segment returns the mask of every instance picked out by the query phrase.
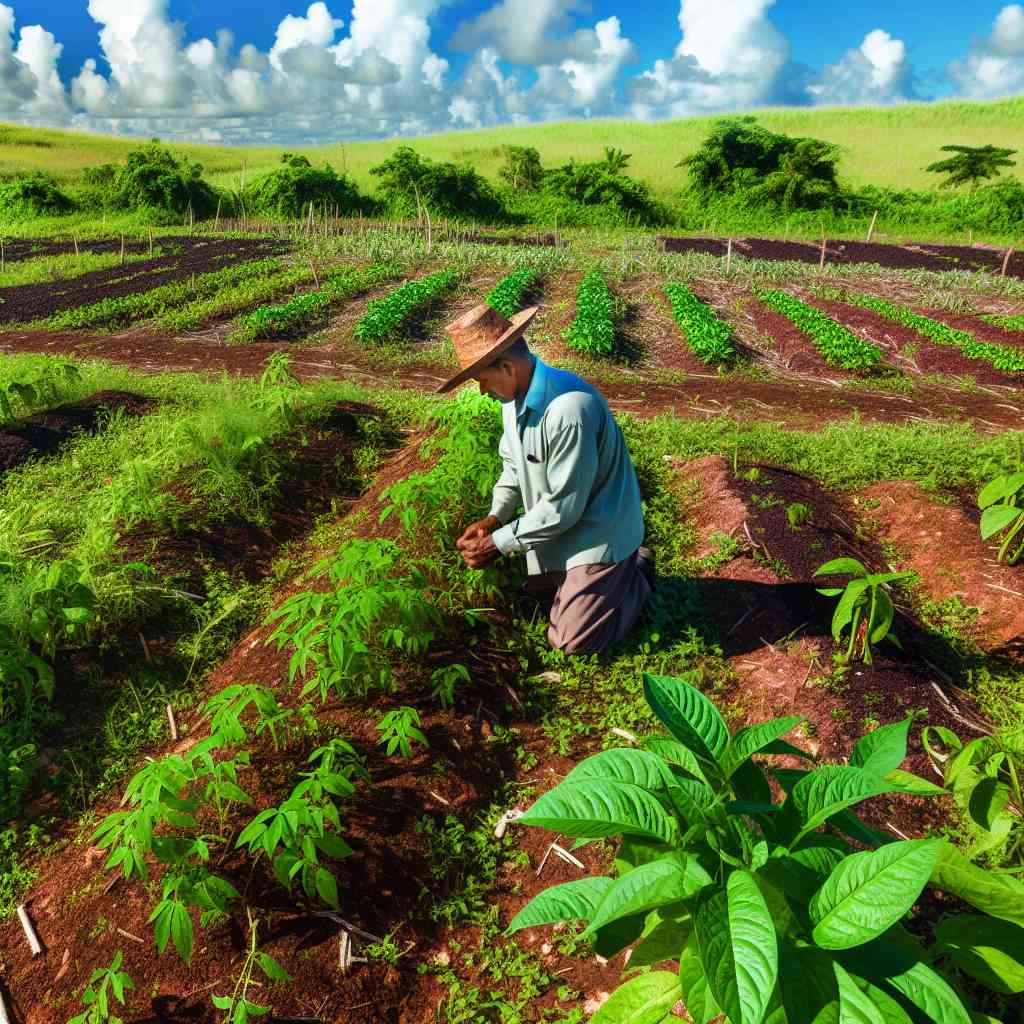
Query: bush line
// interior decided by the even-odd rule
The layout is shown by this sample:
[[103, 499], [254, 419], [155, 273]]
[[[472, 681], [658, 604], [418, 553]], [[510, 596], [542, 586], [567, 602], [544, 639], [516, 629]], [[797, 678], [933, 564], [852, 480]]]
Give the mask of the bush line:
[[575, 316], [564, 335], [567, 344], [576, 350], [587, 355], [607, 356], [613, 354], [615, 329], [613, 317], [613, 299], [607, 283], [599, 270], [595, 269], [588, 272], [581, 282], [577, 291]]
[[421, 279], [407, 282], [386, 296], [374, 300], [369, 303], [366, 311], [354, 328], [355, 337], [364, 342], [381, 343], [397, 336], [403, 326], [414, 313], [456, 285], [460, 276], [455, 269], [447, 269]]
[[540, 280], [540, 273], [534, 269], [526, 268], [514, 272], [504, 278], [490, 291], [485, 300], [486, 304], [506, 318], [511, 318], [523, 308], [523, 299], [528, 290]]
[[857, 337], [850, 330], [815, 308], [806, 304], [786, 293], [775, 289], [755, 289], [756, 296], [767, 306], [788, 319], [812, 340], [827, 364], [850, 370], [866, 370], [874, 367], [881, 361], [881, 351], [877, 346]]
[[909, 327], [937, 344], [958, 348], [967, 358], [987, 362], [998, 370], [1010, 373], [1024, 373], [1024, 351], [1013, 347], [980, 341], [968, 332], [953, 328], [946, 324], [884, 300], [866, 295], [854, 295], [851, 300], [856, 304], [880, 314], [888, 319]]
[[670, 302], [674, 320], [683, 331], [690, 347], [698, 358], [705, 364], [733, 361], [737, 354], [732, 342], [732, 331], [730, 326], [719, 319], [714, 310], [701, 300], [682, 283], [670, 282], [665, 285], [665, 292]]

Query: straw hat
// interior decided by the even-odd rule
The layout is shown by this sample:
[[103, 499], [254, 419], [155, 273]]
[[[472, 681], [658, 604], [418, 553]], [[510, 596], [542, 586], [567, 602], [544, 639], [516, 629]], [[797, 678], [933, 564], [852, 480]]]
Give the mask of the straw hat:
[[480, 304], [446, 327], [452, 339], [461, 370], [437, 389], [438, 393], [446, 392], [472, 377], [476, 371], [489, 364], [515, 343], [523, 334], [538, 312], [538, 307], [531, 307], [516, 314], [509, 320], [485, 304]]

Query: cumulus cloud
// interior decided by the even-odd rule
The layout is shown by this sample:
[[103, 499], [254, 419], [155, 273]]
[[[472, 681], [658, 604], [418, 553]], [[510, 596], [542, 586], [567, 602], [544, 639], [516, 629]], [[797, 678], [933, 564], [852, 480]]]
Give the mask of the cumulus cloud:
[[630, 83], [633, 114], [641, 117], [680, 116], [739, 109], [779, 100], [791, 54], [788, 41], [766, 17], [775, 0], [681, 0], [678, 21], [682, 35], [672, 59], [660, 59]]
[[807, 91], [815, 103], [836, 104], [887, 103], [915, 98], [911, 67], [908, 61], [905, 43], [881, 29], [875, 29], [866, 35], [859, 48], [848, 51], [837, 64], [826, 66], [816, 80], [808, 85]]
[[66, 93], [56, 66], [63, 49], [52, 34], [39, 25], [23, 27], [20, 32], [18, 46], [14, 47], [15, 14], [11, 7], [0, 3], [0, 114], [6, 118], [29, 123], [64, 124], [70, 116]]
[[536, 65], [551, 64], [571, 56], [579, 56], [578, 47], [586, 48], [586, 42], [578, 33], [570, 35], [571, 15], [588, 10], [589, 4], [584, 0], [502, 0], [492, 8], [459, 26], [450, 44], [456, 49], [472, 52], [486, 45], [502, 59], [521, 65]]
[[1024, 91], [1024, 6], [1015, 3], [1003, 7], [996, 17], [991, 33], [982, 41], [973, 45], [966, 57], [951, 62], [947, 68], [947, 74], [961, 96], [973, 99], [987, 99], [1010, 95]]

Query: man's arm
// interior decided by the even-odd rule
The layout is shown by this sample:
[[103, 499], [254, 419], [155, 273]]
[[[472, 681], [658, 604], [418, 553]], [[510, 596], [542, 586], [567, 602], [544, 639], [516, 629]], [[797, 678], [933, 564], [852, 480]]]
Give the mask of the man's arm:
[[521, 491], [516, 464], [513, 458], [505, 433], [503, 433], [499, 442], [499, 452], [503, 465], [502, 472], [493, 489], [492, 505], [490, 515], [497, 520], [497, 525], [509, 522], [522, 503]]
[[597, 438], [594, 429], [580, 416], [558, 424], [547, 437], [548, 450], [546, 470], [549, 488], [526, 514], [491, 534], [494, 544], [503, 554], [525, 551], [538, 544], [558, 536], [573, 527], [582, 516], [591, 492], [598, 468]]

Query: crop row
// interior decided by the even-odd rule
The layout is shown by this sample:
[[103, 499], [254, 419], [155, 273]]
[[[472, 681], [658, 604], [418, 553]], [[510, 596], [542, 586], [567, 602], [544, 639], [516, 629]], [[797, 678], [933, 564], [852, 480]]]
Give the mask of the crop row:
[[706, 364], [733, 361], [737, 355], [732, 340], [732, 329], [720, 320], [713, 310], [682, 283], [670, 282], [665, 285], [665, 291], [671, 306], [673, 317], [686, 336], [686, 340], [697, 357]]
[[222, 288], [270, 277], [282, 268], [277, 258], [265, 258], [211, 272], [119, 298], [106, 298], [94, 303], [59, 312], [31, 325], [42, 329], [59, 330], [90, 328], [115, 328], [125, 326], [136, 320], [170, 314], [180, 307], [195, 300], [216, 295]]
[[395, 338], [410, 318], [456, 285], [461, 277], [455, 269], [446, 269], [421, 279], [407, 282], [387, 295], [369, 302], [365, 312], [354, 328], [355, 337], [364, 342], [379, 343]]
[[608, 356], [614, 352], [615, 331], [613, 298], [607, 283], [599, 270], [595, 269], [585, 275], [578, 288], [576, 298], [576, 312], [573, 320], [565, 332], [565, 340], [569, 346], [582, 353], [593, 356]]
[[234, 333], [232, 340], [244, 341], [285, 336], [304, 330], [323, 319], [332, 304], [342, 302], [380, 282], [395, 272], [390, 265], [376, 265], [366, 268], [348, 268], [330, 275], [319, 290], [296, 296], [284, 303], [259, 307], [240, 319], [240, 330]]
[[1010, 316], [984, 316], [982, 319], [1008, 330], [1024, 331], [1024, 314]]
[[525, 294], [540, 280], [540, 273], [533, 269], [525, 268], [516, 271], [500, 280], [486, 297], [485, 302], [504, 317], [510, 318], [522, 309]]
[[893, 321], [909, 327], [938, 344], [957, 348], [968, 358], [986, 362], [1001, 371], [1011, 373], [1024, 373], [1024, 351], [1013, 347], [980, 341], [968, 332], [954, 328], [933, 319], [875, 297], [864, 295], [856, 295], [851, 298], [856, 304], [872, 310]]
[[881, 352], [878, 347], [859, 338], [848, 329], [818, 310], [781, 291], [773, 289], [758, 289], [755, 293], [762, 302], [791, 321], [813, 341], [827, 364], [850, 370], [864, 370], [874, 368], [881, 359]]

